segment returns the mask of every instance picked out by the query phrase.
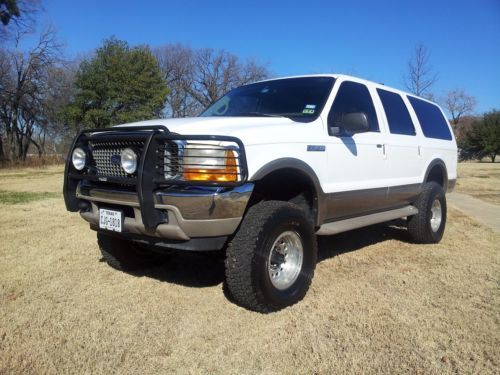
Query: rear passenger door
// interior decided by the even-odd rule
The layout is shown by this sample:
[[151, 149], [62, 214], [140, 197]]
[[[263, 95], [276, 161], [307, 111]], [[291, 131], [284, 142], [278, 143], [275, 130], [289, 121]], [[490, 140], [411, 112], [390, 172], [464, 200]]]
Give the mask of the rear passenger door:
[[388, 205], [393, 206], [408, 204], [413, 201], [420, 192], [421, 184], [421, 170], [422, 166], [421, 149], [421, 134], [417, 133], [416, 128], [407, 107], [406, 99], [398, 93], [381, 88], [377, 88], [377, 94], [384, 112], [383, 119], [387, 125], [388, 133], [386, 137], [386, 153], [389, 173], [388, 180]]
[[[328, 177], [325, 185], [327, 196], [326, 219], [332, 221], [369, 213], [382, 209], [386, 206], [387, 183], [387, 169], [384, 144], [385, 144], [385, 133], [380, 130], [379, 121], [370, 90], [365, 84], [352, 81], [342, 81], [336, 94], [327, 119], [329, 136], [327, 145], [328, 159]], [[360, 113], [365, 114], [369, 124], [369, 131], [352, 134], [342, 131], [349, 114]]]

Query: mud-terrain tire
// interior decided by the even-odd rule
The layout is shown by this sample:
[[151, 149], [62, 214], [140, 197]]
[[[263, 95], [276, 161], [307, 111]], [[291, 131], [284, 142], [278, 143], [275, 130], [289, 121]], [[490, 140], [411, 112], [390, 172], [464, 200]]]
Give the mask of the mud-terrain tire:
[[149, 267], [161, 264], [165, 262], [167, 257], [166, 255], [156, 253], [149, 249], [148, 246], [123, 239], [111, 236], [101, 233], [97, 233], [97, 240], [102, 256], [108, 265], [117, 270], [129, 272], [137, 269]]
[[437, 182], [427, 182], [424, 186], [422, 191], [414, 205], [419, 210], [418, 214], [408, 217], [408, 231], [414, 242], [425, 244], [438, 243], [442, 238], [445, 229], [447, 214], [447, 206], [445, 194], [442, 187]]
[[252, 206], [246, 214], [236, 234], [227, 246], [225, 263], [226, 283], [232, 298], [237, 304], [254, 311], [265, 313], [276, 311], [300, 301], [305, 296], [313, 277], [317, 259], [317, 244], [313, 224], [304, 210], [292, 203], [279, 201], [265, 201]]

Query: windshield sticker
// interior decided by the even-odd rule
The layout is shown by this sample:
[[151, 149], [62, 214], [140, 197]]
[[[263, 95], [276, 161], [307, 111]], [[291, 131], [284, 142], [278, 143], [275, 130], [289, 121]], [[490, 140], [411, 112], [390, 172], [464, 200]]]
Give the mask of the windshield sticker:
[[314, 114], [315, 110], [314, 109], [310, 109], [306, 108], [301, 112], [304, 114]]
[[316, 107], [316, 105], [312, 104], [308, 104], [304, 107], [307, 109], [315, 109]]

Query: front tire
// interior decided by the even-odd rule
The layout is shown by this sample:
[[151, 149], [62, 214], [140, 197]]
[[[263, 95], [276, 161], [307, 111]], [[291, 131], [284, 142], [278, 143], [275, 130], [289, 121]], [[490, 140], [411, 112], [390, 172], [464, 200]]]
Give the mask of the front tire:
[[419, 210], [418, 214], [408, 217], [408, 231], [412, 238], [415, 242], [424, 244], [437, 243], [441, 240], [445, 229], [447, 214], [447, 205], [444, 191], [442, 187], [435, 182], [429, 182], [425, 184], [422, 192], [414, 205]]
[[292, 203], [279, 201], [267, 201], [256, 204], [249, 209], [243, 220], [239, 229], [227, 248], [225, 265], [226, 269], [226, 284], [232, 297], [238, 304], [251, 310], [265, 313], [275, 311], [291, 305], [303, 299], [311, 283], [317, 259], [317, 247], [313, 224], [304, 210]]

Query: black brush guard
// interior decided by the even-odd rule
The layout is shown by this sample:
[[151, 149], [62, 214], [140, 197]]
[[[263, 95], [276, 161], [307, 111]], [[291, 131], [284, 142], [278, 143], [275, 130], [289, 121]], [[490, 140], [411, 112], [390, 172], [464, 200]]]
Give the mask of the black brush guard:
[[[72, 153], [75, 148], [82, 145], [86, 147], [89, 141], [109, 136], [108, 141], [118, 140], [123, 141], [138, 140], [145, 141], [138, 165], [136, 177], [106, 177], [105, 181], [109, 183], [135, 185], [144, 226], [148, 229], [153, 229], [164, 220], [162, 212], [154, 208], [154, 192], [159, 188], [173, 185], [231, 187], [239, 186], [246, 182], [248, 175], [244, 146], [239, 138], [228, 136], [204, 135], [194, 135], [184, 136], [169, 132], [167, 127], [161, 125], [147, 126], [121, 127], [82, 130], [75, 138], [69, 151], [65, 166], [64, 184], [63, 191], [65, 204], [68, 211], [75, 212], [79, 210], [79, 200], [76, 196], [76, 190], [79, 182], [83, 180], [92, 181], [103, 181], [102, 177], [95, 174], [91, 174], [76, 170], [72, 164]], [[238, 157], [239, 177], [237, 182], [207, 181], [188, 181], [176, 178], [172, 179], [162, 178], [158, 165], [158, 152], [164, 143], [174, 141], [224, 141], [236, 143], [238, 147]]]

